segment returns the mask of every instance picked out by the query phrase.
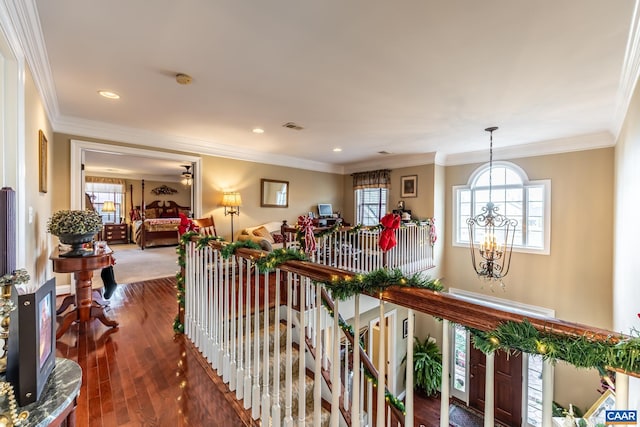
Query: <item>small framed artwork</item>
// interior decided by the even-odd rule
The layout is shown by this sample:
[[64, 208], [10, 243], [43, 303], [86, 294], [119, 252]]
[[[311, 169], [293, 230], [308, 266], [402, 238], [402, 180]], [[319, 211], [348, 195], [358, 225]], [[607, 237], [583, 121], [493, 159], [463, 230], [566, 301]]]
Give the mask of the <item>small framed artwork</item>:
[[407, 338], [408, 334], [408, 318], [407, 318], [403, 320], [403, 338]]
[[408, 176], [401, 176], [401, 197], [417, 197], [417, 175], [412, 175]]
[[39, 191], [42, 193], [47, 193], [47, 176], [48, 170], [47, 166], [48, 162], [48, 142], [42, 130], [39, 130]]
[[604, 425], [606, 422], [605, 414], [607, 410], [615, 409], [615, 394], [610, 390], [606, 390], [601, 396], [591, 407], [585, 414], [583, 418], [593, 424], [590, 425]]

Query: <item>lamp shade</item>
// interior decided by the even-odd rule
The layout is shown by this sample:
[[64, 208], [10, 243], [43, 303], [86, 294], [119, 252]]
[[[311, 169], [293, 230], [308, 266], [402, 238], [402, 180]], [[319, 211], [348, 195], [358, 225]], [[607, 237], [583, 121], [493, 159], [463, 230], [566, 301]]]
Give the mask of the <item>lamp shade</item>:
[[113, 201], [107, 200], [109, 201], [105, 201], [102, 206], [102, 212], [115, 212], [116, 210], [115, 205]]
[[225, 192], [224, 194], [223, 192], [223, 197], [221, 205], [225, 207], [238, 207], [242, 205], [242, 203], [241, 196], [239, 192]]

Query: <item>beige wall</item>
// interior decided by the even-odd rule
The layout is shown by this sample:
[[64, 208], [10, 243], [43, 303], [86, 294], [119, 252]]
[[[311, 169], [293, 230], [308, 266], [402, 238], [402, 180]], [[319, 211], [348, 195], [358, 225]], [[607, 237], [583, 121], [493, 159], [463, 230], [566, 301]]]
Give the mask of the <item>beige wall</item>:
[[[317, 203], [331, 203], [336, 211], [342, 209], [343, 187], [343, 175], [325, 173], [210, 156], [202, 156], [202, 215], [214, 215], [218, 233], [229, 240], [231, 236], [231, 218], [224, 216], [224, 210], [220, 205], [223, 191], [240, 191], [243, 202], [239, 216], [234, 217], [234, 231], [236, 235], [242, 228], [257, 225], [264, 222], [288, 220], [289, 224], [293, 224], [299, 215], [303, 215], [310, 211], [316, 211]], [[68, 208], [70, 204], [70, 140], [75, 139], [124, 146], [134, 145], [64, 134], [55, 134], [55, 154], [52, 167], [56, 169], [56, 186], [54, 210]], [[260, 208], [260, 178], [285, 180], [290, 182], [289, 208]], [[145, 202], [160, 198], [148, 192], [159, 183], [145, 182]], [[134, 204], [139, 204], [140, 187], [134, 186]], [[179, 189], [183, 193], [181, 183], [170, 183], [166, 185]], [[170, 196], [161, 196], [165, 199], [177, 200]]]
[[[614, 149], [610, 148], [553, 155], [516, 159], [512, 161], [525, 170], [530, 180], [551, 179], [551, 255], [514, 253], [510, 273], [505, 279], [506, 291], [496, 290], [497, 297], [553, 309], [557, 318], [611, 329], [613, 316], [612, 307], [612, 221]], [[445, 245], [444, 268], [445, 285], [490, 295], [490, 288], [477, 279], [471, 265], [468, 247], [453, 247], [452, 242], [451, 212], [452, 208], [452, 186], [466, 184], [471, 174], [480, 164], [446, 167], [446, 201], [447, 221], [444, 236]], [[584, 408], [589, 406], [599, 396], [595, 390], [599, 383], [596, 371], [579, 370], [559, 362], [556, 369], [555, 398], [562, 404], [572, 403]]]
[[[48, 279], [52, 277], [52, 267], [49, 258], [51, 245], [50, 236], [46, 230], [46, 223], [52, 212], [52, 202], [55, 196], [55, 178], [57, 173], [52, 157], [54, 136], [43, 105], [35, 86], [31, 73], [28, 69], [25, 76], [25, 140], [26, 186], [25, 190], [27, 211], [25, 218], [21, 218], [25, 225], [25, 236], [20, 236], [26, 246], [26, 263], [24, 267], [29, 271], [32, 283], [42, 284]], [[39, 130], [43, 131], [48, 143], [48, 193], [39, 193], [39, 172], [38, 168], [39, 160]], [[29, 221], [29, 210], [32, 211], [32, 222]]]
[[[640, 210], [640, 89], [637, 85], [636, 90], [632, 98], [625, 122], [616, 145], [615, 156], [616, 171], [615, 176], [616, 185], [615, 198], [615, 223], [614, 240], [615, 244], [614, 281], [613, 291], [614, 323], [615, 330], [626, 332], [630, 332], [632, 328], [639, 329], [639, 321], [637, 315], [640, 311], [640, 287], [637, 282], [640, 277], [640, 262], [638, 262], [637, 249], [640, 238], [640, 223], [637, 218]], [[630, 389], [630, 408], [640, 409], [640, 379], [631, 378]]]

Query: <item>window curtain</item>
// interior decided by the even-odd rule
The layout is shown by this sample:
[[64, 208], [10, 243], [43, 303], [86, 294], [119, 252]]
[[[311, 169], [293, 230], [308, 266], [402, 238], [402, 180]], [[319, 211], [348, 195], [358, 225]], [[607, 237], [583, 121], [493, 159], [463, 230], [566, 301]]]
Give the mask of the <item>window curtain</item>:
[[386, 169], [382, 170], [379, 170], [356, 173], [352, 174], [354, 190], [369, 188], [382, 188], [389, 189], [391, 186], [391, 180], [390, 176], [391, 170]]
[[94, 191], [116, 193], [124, 193], [124, 189], [126, 188], [126, 181], [123, 179], [115, 178], [97, 177], [93, 177], [87, 176], [85, 179], [85, 183], [94, 185], [87, 185]]

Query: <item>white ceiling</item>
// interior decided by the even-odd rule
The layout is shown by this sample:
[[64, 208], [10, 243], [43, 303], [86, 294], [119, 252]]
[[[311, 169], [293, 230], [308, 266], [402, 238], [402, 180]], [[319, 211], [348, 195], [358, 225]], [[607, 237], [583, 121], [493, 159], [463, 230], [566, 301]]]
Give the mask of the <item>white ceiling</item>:
[[[514, 156], [613, 145], [637, 74], [632, 43], [636, 36], [631, 22], [637, 13], [635, 0], [480, 0], [406, 0], [394, 2], [379, 0], [268, 1], [260, 2], [191, 0], [176, 1], [116, 0], [108, 1], [26, 0], [31, 34], [33, 71], [56, 132], [313, 169], [346, 172], [371, 166], [408, 163], [430, 158], [449, 164], [488, 156], [488, 126], [501, 126], [494, 136], [495, 149]], [[116, 102], [96, 95], [101, 88], [118, 92], [122, 98]], [[176, 84], [175, 73], [191, 74], [193, 82], [189, 87]], [[288, 121], [305, 128], [299, 132], [281, 127]], [[266, 130], [261, 136], [250, 132], [255, 126]]]

